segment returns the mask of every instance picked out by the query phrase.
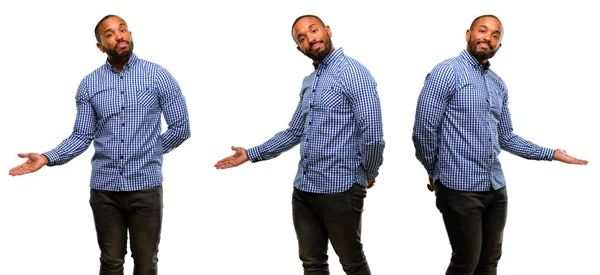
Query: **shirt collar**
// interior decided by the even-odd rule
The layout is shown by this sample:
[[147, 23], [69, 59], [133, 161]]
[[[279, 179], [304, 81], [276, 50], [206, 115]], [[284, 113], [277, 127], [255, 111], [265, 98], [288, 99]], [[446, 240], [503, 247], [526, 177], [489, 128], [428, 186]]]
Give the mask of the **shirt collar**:
[[337, 60], [342, 56], [344, 55], [343, 49], [341, 47], [337, 49], [336, 49], [325, 57], [322, 61], [313, 61], [313, 65], [315, 68], [316, 70], [319, 66], [324, 65], [322, 66], [327, 66], [330, 64], [331, 64]]
[[[137, 62], [138, 58], [134, 53], [132, 53], [128, 61], [124, 64], [123, 71], [125, 71], [131, 68]], [[107, 57], [105, 64], [108, 68], [114, 72], [116, 72], [116, 70], [114, 68], [109, 62], [108, 58]]]
[[464, 59], [467, 63], [473, 67], [483, 71], [486, 71], [491, 65], [491, 64], [488, 59], [483, 67], [466, 49], [463, 49], [460, 55], [462, 59]]

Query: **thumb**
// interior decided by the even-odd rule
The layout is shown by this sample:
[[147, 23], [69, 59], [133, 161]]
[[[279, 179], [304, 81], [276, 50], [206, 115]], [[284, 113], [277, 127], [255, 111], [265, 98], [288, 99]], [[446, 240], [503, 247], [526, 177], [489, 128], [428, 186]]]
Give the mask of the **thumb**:
[[17, 153], [18, 157], [23, 158], [28, 158], [30, 155], [30, 153], [18, 153], [18, 155]]

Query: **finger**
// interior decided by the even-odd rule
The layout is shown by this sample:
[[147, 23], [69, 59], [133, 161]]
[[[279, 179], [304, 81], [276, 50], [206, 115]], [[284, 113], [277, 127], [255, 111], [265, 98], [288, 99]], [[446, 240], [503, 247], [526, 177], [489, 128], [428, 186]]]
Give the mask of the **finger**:
[[430, 192], [433, 192], [434, 190], [434, 186], [431, 184], [427, 184], [427, 187]]
[[30, 155], [30, 153], [18, 153], [17, 156], [21, 158], [28, 158]]

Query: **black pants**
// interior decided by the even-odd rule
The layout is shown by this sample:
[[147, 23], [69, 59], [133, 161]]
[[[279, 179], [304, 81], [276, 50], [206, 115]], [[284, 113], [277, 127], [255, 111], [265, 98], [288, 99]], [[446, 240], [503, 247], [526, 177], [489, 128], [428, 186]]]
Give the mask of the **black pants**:
[[507, 192], [505, 187], [497, 190], [491, 190], [487, 192], [463, 192], [450, 189], [437, 182], [435, 183], [436, 205], [442, 215], [452, 249], [452, 258], [445, 275], [497, 275], [497, 267], [502, 251], [503, 231], [506, 223], [507, 213]]
[[157, 257], [162, 221], [163, 195], [162, 186], [138, 191], [124, 192], [103, 191], [91, 189], [90, 204], [93, 212], [99, 247], [101, 252], [100, 261], [100, 275], [123, 275], [123, 266], [127, 249], [127, 234], [129, 229], [131, 255], [134, 261], [134, 275], [157, 275]]
[[363, 275], [370, 275], [371, 273], [363, 251], [361, 240], [361, 217], [363, 210], [363, 206], [367, 188], [354, 183], [348, 191], [336, 194], [323, 194], [307, 193], [294, 188], [292, 201], [293, 209], [293, 220], [299, 246], [299, 255], [303, 265], [305, 275], [329, 275], [327, 249], [330, 240], [346, 274]]

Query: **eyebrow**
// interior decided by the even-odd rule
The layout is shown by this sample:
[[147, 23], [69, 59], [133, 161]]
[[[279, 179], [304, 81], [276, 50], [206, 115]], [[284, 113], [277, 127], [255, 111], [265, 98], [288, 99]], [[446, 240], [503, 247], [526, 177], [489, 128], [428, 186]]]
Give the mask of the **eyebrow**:
[[[481, 27], [488, 29], [490, 28], [486, 25], [479, 25], [478, 28], [483, 28]], [[501, 34], [501, 31], [499, 30], [495, 30], [494, 33]]]

